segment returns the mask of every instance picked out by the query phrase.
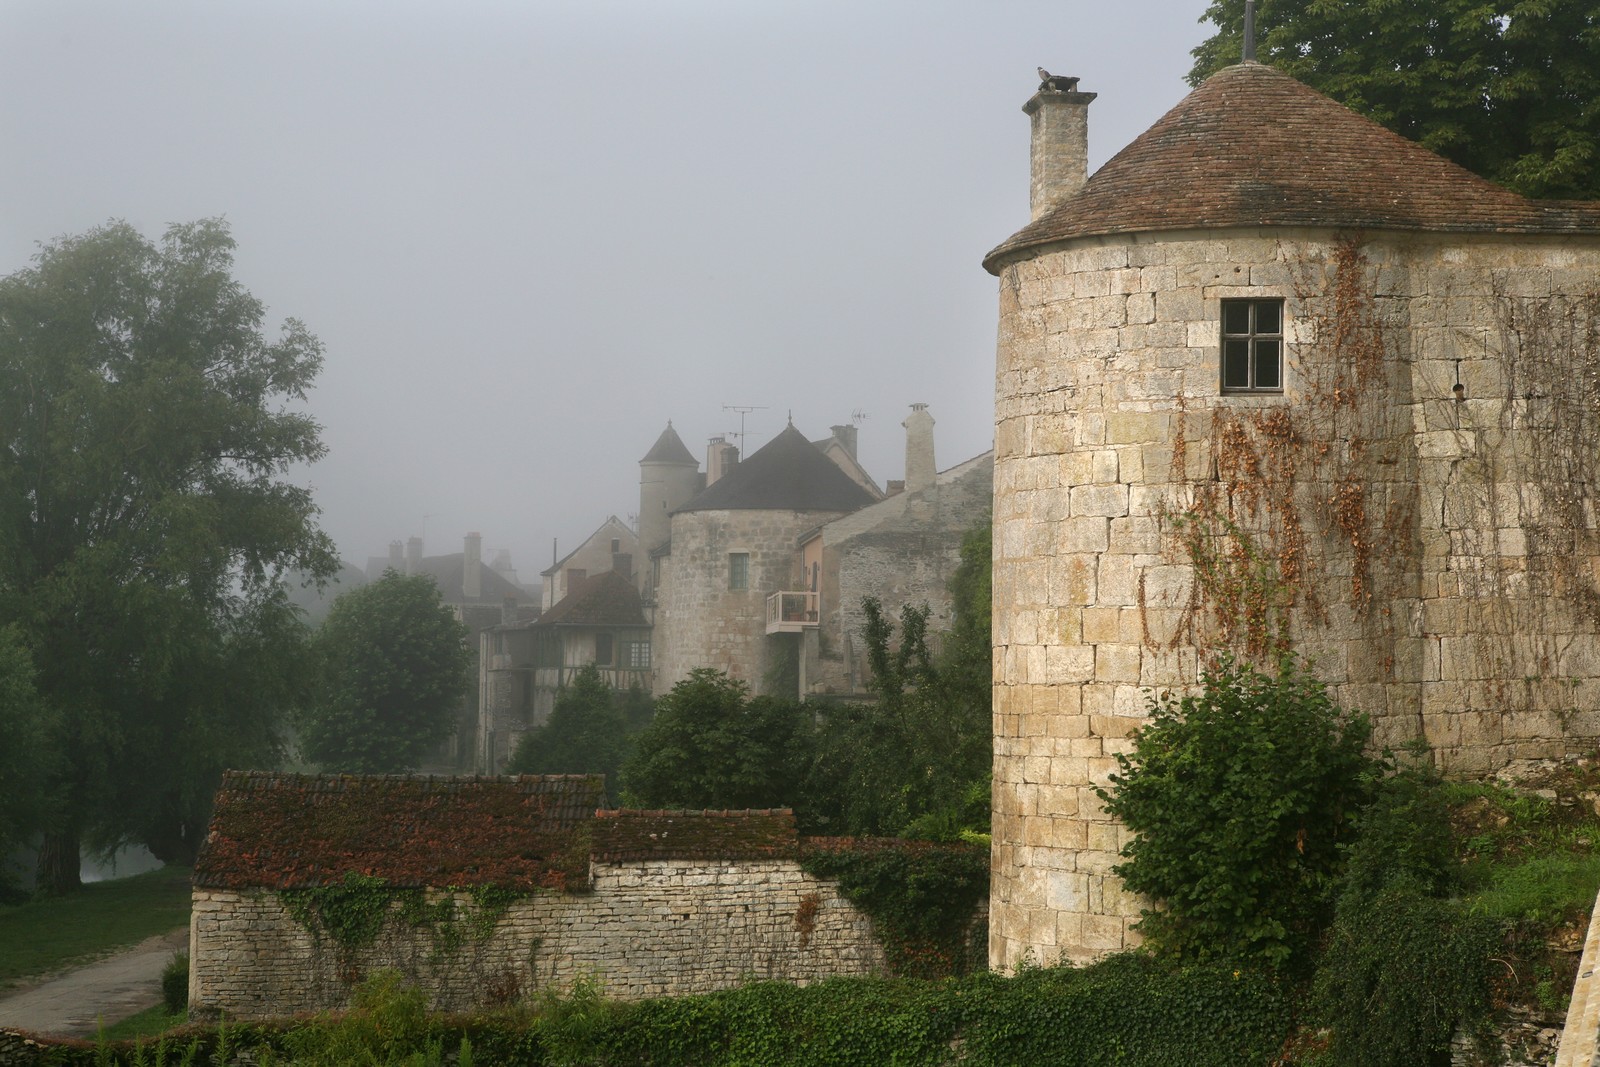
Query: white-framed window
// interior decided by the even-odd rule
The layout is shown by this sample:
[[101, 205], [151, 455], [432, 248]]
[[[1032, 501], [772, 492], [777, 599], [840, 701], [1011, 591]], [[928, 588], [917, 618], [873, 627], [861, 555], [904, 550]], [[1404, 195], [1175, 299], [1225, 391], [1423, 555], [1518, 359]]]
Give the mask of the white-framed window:
[[733, 590], [747, 590], [749, 586], [749, 553], [730, 553], [728, 559], [728, 589]]
[[651, 647], [649, 641], [631, 641], [624, 643], [622, 666], [629, 669], [649, 669], [651, 665]]
[[1248, 299], [1226, 299], [1221, 302], [1221, 390], [1225, 393], [1281, 393], [1283, 388], [1284, 322], [1284, 301], [1280, 298], [1252, 298]]

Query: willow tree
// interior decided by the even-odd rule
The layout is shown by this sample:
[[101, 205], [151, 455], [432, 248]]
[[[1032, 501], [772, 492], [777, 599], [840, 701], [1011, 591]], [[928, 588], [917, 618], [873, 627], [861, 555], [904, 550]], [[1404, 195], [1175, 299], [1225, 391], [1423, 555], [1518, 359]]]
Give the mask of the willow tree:
[[288, 319], [275, 338], [264, 333], [265, 307], [232, 276], [234, 242], [223, 221], [173, 225], [154, 243], [121, 221], [45, 244], [29, 266], [0, 280], [0, 625], [13, 623], [31, 659], [36, 693], [46, 708], [40, 887], [61, 893], [77, 886], [79, 845], [141, 841], [169, 862], [192, 858], [222, 768], [264, 764], [277, 756], [282, 710], [298, 699], [296, 672], [303, 638], [277, 580], [292, 567], [323, 577], [336, 567], [331, 542], [318, 530], [311, 493], [288, 478], [291, 467], [322, 456], [318, 426], [298, 408], [321, 363], [320, 343], [299, 323]]

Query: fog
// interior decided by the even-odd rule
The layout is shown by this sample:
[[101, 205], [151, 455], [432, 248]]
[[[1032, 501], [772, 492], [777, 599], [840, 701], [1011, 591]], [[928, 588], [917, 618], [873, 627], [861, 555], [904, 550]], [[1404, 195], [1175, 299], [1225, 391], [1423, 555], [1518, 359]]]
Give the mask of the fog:
[[983, 254], [1027, 221], [1028, 121], [1019, 108], [1037, 86], [1036, 66], [1076, 76], [1099, 98], [1089, 111], [1092, 170], [1182, 98], [1190, 50], [1209, 34], [1202, 0], [1111, 3], [696, 0], [424, 3], [13, 0], [0, 6], [1, 274], [25, 266], [40, 241], [122, 217], [153, 237], [169, 222], [224, 215], [238, 240], [237, 276], [268, 305], [271, 323], [297, 316], [326, 344], [326, 363], [309, 403], [330, 455], [294, 477], [315, 487], [324, 527], [357, 567], [393, 540], [423, 535], [429, 554], [460, 551], [463, 533], [481, 531], [486, 561], [506, 548], [526, 580], [613, 514], [627, 520], [637, 508], [638, 462], [670, 418], [692, 452], [744, 425], [751, 452], [792, 421], [813, 440], [854, 419], [863, 463], [879, 483], [903, 476], [903, 419], [913, 401], [931, 405], [941, 469], [991, 447], [996, 282], [979, 267]]

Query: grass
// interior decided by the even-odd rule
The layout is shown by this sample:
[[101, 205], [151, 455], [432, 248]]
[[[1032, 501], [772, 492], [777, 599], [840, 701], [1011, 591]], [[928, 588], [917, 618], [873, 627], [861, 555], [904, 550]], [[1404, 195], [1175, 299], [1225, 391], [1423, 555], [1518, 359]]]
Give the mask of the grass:
[[146, 874], [87, 885], [79, 892], [62, 898], [44, 899], [13, 906], [0, 906], [0, 989], [128, 946], [188, 924], [190, 908], [190, 870], [185, 867], [169, 867]]
[[101, 1041], [117, 1041], [156, 1036], [168, 1030], [186, 1023], [187, 1019], [186, 1011], [171, 1013], [161, 1004], [104, 1028], [97, 1037]]

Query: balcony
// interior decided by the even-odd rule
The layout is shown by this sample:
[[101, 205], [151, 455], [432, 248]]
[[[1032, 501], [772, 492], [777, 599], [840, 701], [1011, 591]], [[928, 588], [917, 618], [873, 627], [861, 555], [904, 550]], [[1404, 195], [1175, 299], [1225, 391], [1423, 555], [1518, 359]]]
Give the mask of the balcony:
[[767, 599], [767, 616], [766, 633], [797, 633], [818, 625], [818, 594], [814, 592], [785, 592], [772, 593]]

